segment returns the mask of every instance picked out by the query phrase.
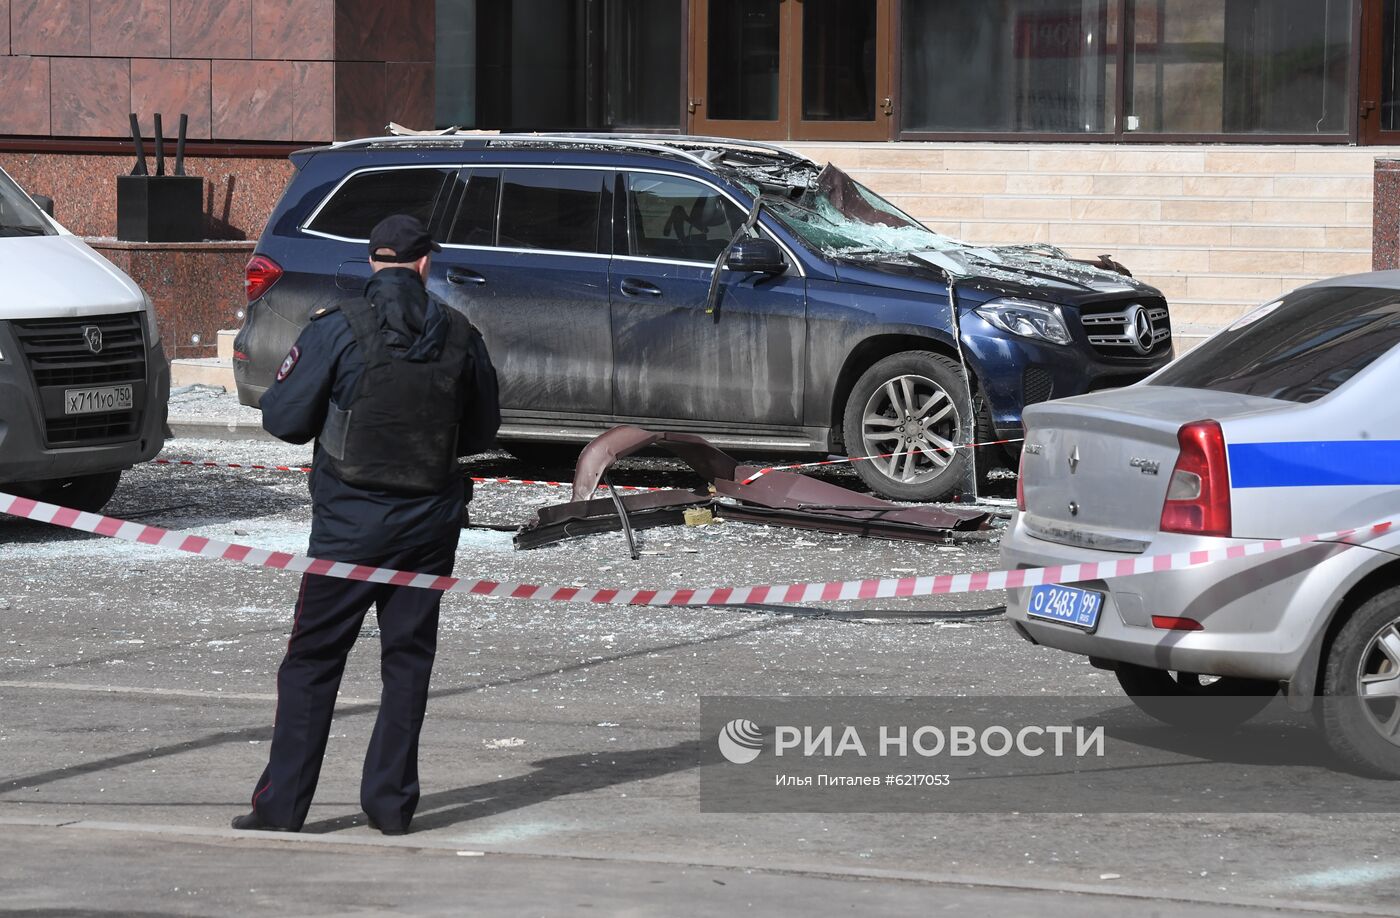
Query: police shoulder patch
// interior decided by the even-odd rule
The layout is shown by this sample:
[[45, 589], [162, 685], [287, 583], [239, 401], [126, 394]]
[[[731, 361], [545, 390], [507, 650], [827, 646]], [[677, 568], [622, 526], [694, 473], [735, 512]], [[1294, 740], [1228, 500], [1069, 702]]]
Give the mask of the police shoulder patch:
[[299, 347], [294, 345], [287, 355], [279, 368], [276, 378], [277, 381], [282, 381], [290, 375], [299, 359], [301, 353]]

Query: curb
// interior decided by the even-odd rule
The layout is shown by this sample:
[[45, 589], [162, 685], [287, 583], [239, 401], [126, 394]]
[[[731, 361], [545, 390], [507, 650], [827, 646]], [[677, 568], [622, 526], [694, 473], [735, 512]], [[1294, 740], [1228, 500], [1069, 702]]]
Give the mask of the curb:
[[186, 421], [171, 419], [168, 423], [171, 430], [171, 439], [205, 439], [235, 441], [255, 440], [280, 443], [260, 426], [250, 423], [230, 422], [226, 423], [210, 422]]

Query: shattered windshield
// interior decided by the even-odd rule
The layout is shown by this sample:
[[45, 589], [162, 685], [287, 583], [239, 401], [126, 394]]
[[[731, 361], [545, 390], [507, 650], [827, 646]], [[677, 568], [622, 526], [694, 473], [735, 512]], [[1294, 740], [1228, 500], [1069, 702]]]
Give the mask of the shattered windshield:
[[42, 214], [6, 173], [0, 170], [0, 237], [50, 235], [54, 232], [44, 219]]
[[791, 194], [776, 193], [765, 182], [764, 207], [812, 247], [830, 256], [858, 256], [868, 254], [904, 254], [961, 247], [961, 243], [932, 231], [829, 163], [818, 172], [814, 166], [807, 170], [791, 170], [786, 177], [792, 182]]

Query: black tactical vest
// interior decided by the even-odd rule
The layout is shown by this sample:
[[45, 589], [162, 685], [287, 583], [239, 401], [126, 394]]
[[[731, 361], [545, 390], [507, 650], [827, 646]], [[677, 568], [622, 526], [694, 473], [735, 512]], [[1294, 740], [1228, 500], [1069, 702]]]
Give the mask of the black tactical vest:
[[383, 339], [373, 307], [364, 299], [342, 301], [340, 308], [354, 334], [364, 367], [348, 406], [331, 405], [319, 440], [334, 474], [344, 482], [361, 488], [411, 494], [442, 493], [459, 474], [456, 459], [459, 421], [468, 392], [468, 340], [471, 328], [465, 317], [445, 307], [450, 329], [444, 346], [435, 360], [418, 362], [395, 358]]

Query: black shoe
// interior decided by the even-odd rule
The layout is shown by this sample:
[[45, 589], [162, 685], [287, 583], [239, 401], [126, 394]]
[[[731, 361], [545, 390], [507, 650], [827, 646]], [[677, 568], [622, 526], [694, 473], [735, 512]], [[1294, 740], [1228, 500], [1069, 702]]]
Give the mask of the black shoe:
[[368, 824], [369, 828], [376, 830], [386, 836], [400, 836], [408, 834], [408, 828], [385, 828], [379, 825], [373, 817], [367, 816]]
[[255, 810], [245, 815], [234, 817], [231, 822], [231, 827], [238, 830], [248, 830], [287, 832], [295, 830], [284, 827], [274, 826], [263, 822], [256, 812]]

